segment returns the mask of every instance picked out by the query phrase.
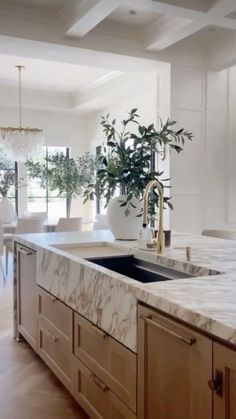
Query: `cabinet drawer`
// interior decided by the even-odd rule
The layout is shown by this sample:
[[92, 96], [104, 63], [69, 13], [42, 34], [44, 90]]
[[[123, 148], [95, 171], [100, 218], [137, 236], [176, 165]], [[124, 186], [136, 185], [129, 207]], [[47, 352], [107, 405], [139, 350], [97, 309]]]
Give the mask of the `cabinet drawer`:
[[72, 365], [72, 341], [65, 336], [59, 329], [53, 326], [51, 322], [46, 319], [42, 317], [38, 321], [38, 352], [41, 357], [50, 368], [55, 374], [62, 382], [66, 386], [69, 391], [73, 392]]
[[73, 311], [67, 306], [55, 297], [45, 291], [41, 288], [37, 286], [38, 292], [38, 312], [39, 318], [45, 318], [50, 322], [58, 329], [69, 339], [72, 341], [73, 325], [72, 327], [73, 317]]
[[120, 398], [132, 410], [136, 413], [136, 355], [100, 329], [76, 313], [75, 312], [74, 325], [75, 329], [74, 340], [74, 354]]
[[92, 419], [136, 419], [136, 416], [129, 409], [104, 383], [81, 362], [74, 357], [74, 395], [79, 404], [80, 404]]

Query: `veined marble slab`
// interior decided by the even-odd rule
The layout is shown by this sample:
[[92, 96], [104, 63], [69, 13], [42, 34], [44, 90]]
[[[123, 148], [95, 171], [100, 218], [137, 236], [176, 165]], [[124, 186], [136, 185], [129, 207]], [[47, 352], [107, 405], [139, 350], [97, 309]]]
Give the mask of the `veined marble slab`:
[[[186, 234], [173, 234], [172, 244], [171, 248], [166, 248], [164, 256], [157, 256], [154, 252], [142, 251], [135, 249], [135, 243], [129, 242], [113, 242], [110, 233], [96, 231], [79, 233], [53, 233], [18, 236], [17, 241], [34, 248], [38, 251], [37, 264], [37, 283], [56, 296], [132, 350], [137, 351], [136, 333], [137, 329], [137, 302], [140, 301], [171, 315], [215, 336], [236, 345], [236, 242], [226, 240]], [[138, 257], [186, 272], [193, 273], [198, 276], [194, 278], [173, 280], [164, 282], [143, 284], [85, 260], [76, 255], [68, 254], [65, 250], [53, 248], [50, 244], [75, 243], [91, 243], [94, 248], [94, 241], [106, 241], [113, 244], [117, 249], [124, 249], [125, 253], [133, 253]], [[192, 261], [187, 263], [185, 250], [187, 245], [192, 247]], [[220, 275], [215, 274], [220, 271]]]
[[121, 256], [126, 254], [125, 248], [118, 248], [111, 243], [101, 241], [101, 242], [88, 243], [84, 244], [81, 243], [69, 245], [67, 244], [52, 245], [51, 247], [61, 250], [63, 250], [68, 254], [80, 257], [81, 258], [105, 257], [117, 256]]

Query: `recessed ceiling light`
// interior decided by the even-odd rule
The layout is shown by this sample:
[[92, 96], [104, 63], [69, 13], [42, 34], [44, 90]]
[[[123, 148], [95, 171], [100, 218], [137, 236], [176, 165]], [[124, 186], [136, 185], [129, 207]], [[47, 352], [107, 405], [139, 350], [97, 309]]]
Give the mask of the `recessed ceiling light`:
[[133, 16], [136, 15], [137, 15], [137, 11], [133, 9], [129, 9], [128, 12], [128, 14]]

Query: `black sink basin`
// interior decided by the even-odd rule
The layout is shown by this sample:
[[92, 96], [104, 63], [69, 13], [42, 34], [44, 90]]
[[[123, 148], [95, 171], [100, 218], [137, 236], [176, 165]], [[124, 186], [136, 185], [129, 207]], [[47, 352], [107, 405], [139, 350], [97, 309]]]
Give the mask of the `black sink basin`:
[[95, 258], [97, 257], [86, 259], [96, 264], [131, 278], [143, 283], [155, 282], [160, 281], [164, 281], [183, 278], [190, 278], [194, 276], [194, 275], [189, 274], [153, 263], [144, 261], [134, 257], [135, 256], [127, 256], [105, 257], [99, 258]]

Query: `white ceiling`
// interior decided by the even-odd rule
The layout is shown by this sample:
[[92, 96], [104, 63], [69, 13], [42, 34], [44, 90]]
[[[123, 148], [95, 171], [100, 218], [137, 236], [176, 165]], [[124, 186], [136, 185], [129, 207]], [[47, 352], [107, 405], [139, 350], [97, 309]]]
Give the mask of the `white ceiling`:
[[[157, 71], [161, 64], [166, 62], [204, 69], [220, 69], [236, 63], [236, 0], [0, 0], [0, 83], [3, 87], [16, 85], [17, 76], [14, 68], [15, 64], [27, 65], [23, 75], [23, 83], [26, 88], [45, 90], [65, 94], [83, 92], [100, 85], [104, 85], [114, 78], [120, 77], [121, 72], [138, 72]], [[130, 14], [133, 9], [136, 13]]]
[[137, 11], [136, 15], [131, 12], [136, 10], [124, 4], [122, 4], [109, 15], [106, 20], [111, 23], [116, 24], [127, 25], [131, 27], [137, 28], [138, 27], [139, 28], [145, 25], [148, 25], [152, 23], [157, 19], [163, 15], [147, 10], [143, 10], [141, 13]]
[[[219, 27], [231, 32], [231, 51], [227, 48], [227, 56], [217, 49], [214, 64], [219, 60], [219, 67], [226, 66], [228, 62], [236, 61], [236, 54], [233, 47], [236, 36], [236, 0], [0, 0], [0, 35], [14, 38], [53, 44], [57, 46], [72, 47], [80, 54], [80, 52], [90, 51], [91, 56], [96, 52], [114, 54], [137, 57], [151, 60], [168, 61], [178, 61], [177, 57], [181, 55], [181, 63], [186, 56], [186, 64], [190, 62], [190, 50], [192, 55], [202, 52], [202, 60], [198, 65], [213, 66], [209, 61], [209, 44], [206, 34], [204, 38], [208, 42], [202, 42], [201, 38], [193, 36], [211, 26]], [[60, 61], [68, 61], [68, 56], [65, 51], [65, 57], [61, 57]], [[98, 66], [107, 67], [101, 59]], [[186, 49], [186, 41], [194, 43]], [[129, 14], [133, 10], [137, 14]], [[193, 56], [193, 62], [198, 61]], [[10, 40], [5, 38], [5, 43]], [[229, 41], [227, 33], [227, 43]]]
[[0, 5], [4, 5], [13, 8], [18, 8], [29, 9], [36, 12], [42, 12], [52, 14], [57, 14], [59, 9], [60, 10], [73, 1], [69, 0], [1, 0]]
[[82, 91], [87, 89], [100, 81], [104, 81], [108, 77], [110, 77], [111, 72], [100, 68], [82, 66], [64, 63], [33, 59], [20, 57], [9, 55], [0, 55], [0, 85], [5, 85], [16, 86], [18, 83], [18, 74], [15, 65], [22, 65], [26, 67], [22, 72], [22, 83], [23, 87], [34, 89], [41, 89], [45, 90], [69, 93], [76, 91]]
[[[202, 30], [206, 40], [205, 29], [213, 26], [231, 31], [231, 40], [226, 36], [227, 42], [231, 42], [231, 49], [227, 44], [227, 56], [218, 50], [218, 45], [216, 45], [216, 56], [214, 60], [214, 66], [217, 62], [219, 67], [226, 66], [228, 62], [236, 61], [236, 53], [233, 48], [236, 36], [236, 0], [0, 0], [0, 48], [1, 46], [1, 36], [14, 37], [20, 40], [25, 39], [31, 42], [43, 42], [46, 49], [46, 43], [63, 46], [64, 48], [71, 47], [80, 54], [84, 55], [86, 49], [95, 57], [98, 50], [104, 57], [105, 53], [143, 58], [147, 60], [155, 60], [173, 62], [185, 60], [186, 65], [197, 61], [196, 56], [200, 48], [205, 61], [199, 60], [199, 66], [211, 67], [209, 49], [209, 42], [202, 42], [198, 35]], [[65, 57], [60, 57], [59, 62], [70, 59], [65, 51]], [[104, 62], [102, 58], [99, 63], [103, 68]], [[82, 64], [91, 65], [90, 59], [87, 63]], [[193, 42], [192, 49], [189, 42]], [[187, 50], [186, 41], [189, 41]], [[75, 53], [74, 58], [79, 60]], [[136, 14], [129, 13], [134, 10]], [[10, 40], [5, 38], [5, 43]], [[95, 63], [95, 67], [101, 66]], [[26, 55], [31, 53], [26, 51]]]

